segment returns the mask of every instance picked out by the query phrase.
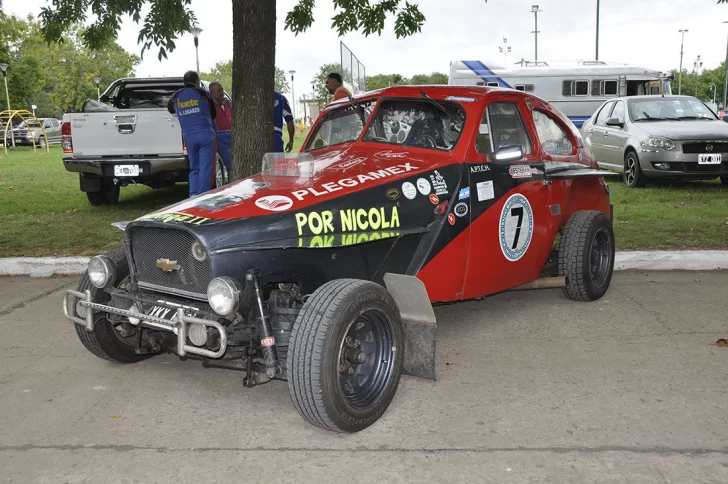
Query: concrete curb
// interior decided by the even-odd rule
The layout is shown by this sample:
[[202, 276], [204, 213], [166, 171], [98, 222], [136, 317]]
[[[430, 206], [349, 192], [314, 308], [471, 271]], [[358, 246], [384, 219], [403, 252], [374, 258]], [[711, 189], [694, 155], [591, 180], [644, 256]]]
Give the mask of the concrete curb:
[[[718, 270], [728, 270], [728, 250], [688, 250], [684, 251], [639, 251], [617, 252], [615, 263], [615, 270], [682, 270], [695, 271]], [[81, 275], [86, 269], [89, 257], [27, 258], [20, 257], [16, 258], [0, 258], [0, 276], [8, 276], [29, 275], [33, 277], [50, 277], [54, 275]]]

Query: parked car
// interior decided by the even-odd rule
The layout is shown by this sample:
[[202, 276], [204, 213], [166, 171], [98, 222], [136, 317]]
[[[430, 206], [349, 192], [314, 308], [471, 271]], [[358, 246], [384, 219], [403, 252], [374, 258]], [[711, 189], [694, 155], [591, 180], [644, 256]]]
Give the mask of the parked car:
[[23, 121], [12, 130], [12, 135], [15, 139], [15, 145], [45, 145], [46, 141], [43, 136], [44, 131], [48, 144], [60, 143], [61, 137], [61, 129], [59, 121], [54, 118], [37, 118], [37, 122], [35, 118], [30, 118]]
[[728, 184], [728, 144], [728, 125], [702, 102], [693, 96], [638, 96], [617, 98], [604, 103], [582, 127], [582, 133], [586, 144], [591, 150], [601, 166], [621, 172], [626, 185], [631, 188], [644, 186], [650, 178], [701, 179], [712, 179], [719, 177], [723, 184]]
[[[292, 403], [305, 420], [321, 428], [342, 432], [361, 431], [381, 417], [392, 400], [402, 372], [428, 378], [435, 378], [435, 317], [431, 304], [470, 300], [516, 288], [561, 287], [570, 299], [592, 301], [605, 295], [612, 277], [615, 247], [609, 191], [603, 177], [616, 174], [599, 170], [573, 124], [549, 103], [527, 93], [483, 87], [435, 86], [421, 87], [397, 86], [333, 102], [319, 117], [297, 157], [268, 153], [258, 174], [117, 226], [124, 231], [124, 247], [91, 259], [87, 271], [75, 290], [67, 291], [62, 305], [83, 345], [95, 356], [118, 363], [133, 363], [166, 351], [202, 359], [206, 365], [245, 370], [244, 384], [251, 386], [275, 379], [287, 380]], [[405, 137], [391, 137], [392, 125], [409, 119]]]
[[[64, 113], [62, 126], [63, 164], [69, 172], [79, 173], [80, 188], [93, 206], [118, 203], [121, 188], [131, 183], [144, 184], [154, 188], [169, 186], [177, 182], [188, 182], [189, 164], [177, 116], [167, 111], [167, 103], [173, 93], [184, 87], [183, 77], [166, 78], [128, 78], [116, 80], [102, 94], [99, 101], [87, 100], [82, 113]], [[225, 185], [226, 175], [223, 160], [218, 157], [215, 184], [219, 186]], [[203, 82], [203, 87], [207, 88], [208, 83]]]

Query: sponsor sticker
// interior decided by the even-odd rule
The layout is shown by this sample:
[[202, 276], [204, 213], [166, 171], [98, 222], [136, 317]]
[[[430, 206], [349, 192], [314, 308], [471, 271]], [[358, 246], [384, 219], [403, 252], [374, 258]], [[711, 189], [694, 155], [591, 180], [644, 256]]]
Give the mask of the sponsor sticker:
[[427, 179], [423, 178], [419, 178], [416, 183], [417, 183], [417, 187], [419, 191], [421, 194], [426, 196], [430, 194], [431, 192], [431, 187], [430, 183]]
[[266, 347], [273, 346], [275, 343], [275, 338], [272, 336], [268, 337], [261, 340], [261, 346]]
[[501, 249], [505, 257], [510, 261], [517, 261], [525, 254], [530, 244], [532, 238], [534, 226], [533, 212], [527, 198], [520, 194], [514, 194], [507, 199], [502, 210], [500, 218], [500, 232], [499, 236]]
[[378, 152], [374, 154], [374, 157], [382, 159], [405, 159], [409, 154], [405, 152], [393, 152], [390, 150], [386, 151]]
[[255, 203], [259, 208], [270, 211], [284, 211], [289, 209], [293, 206], [293, 202], [290, 198], [286, 196], [276, 195], [272, 195], [263, 197], [257, 199]]
[[415, 198], [417, 194], [417, 190], [415, 186], [415, 185], [410, 182], [404, 182], [402, 185], [402, 192], [407, 199], [411, 200]]
[[513, 179], [521, 178], [528, 178], [532, 177], [531, 167], [527, 165], [515, 165], [510, 167], [509, 172]]
[[478, 199], [478, 201], [482, 201], [494, 199], [494, 185], [492, 180], [481, 182], [476, 184]]
[[490, 166], [486, 164], [481, 164], [483, 165], [471, 166], [470, 171], [472, 173], [481, 173], [490, 171]]
[[329, 210], [305, 213], [301, 212], [295, 214], [298, 237], [327, 234], [395, 229], [401, 227], [397, 205], [389, 207], [374, 207], [367, 209], [345, 209], [334, 212]]
[[459, 217], [464, 217], [468, 212], [468, 207], [467, 203], [463, 202], [459, 202], [461, 203], [456, 204], [454, 208], [454, 213]]
[[401, 194], [400, 190], [396, 188], [389, 188], [386, 192], [386, 197], [391, 200], [396, 200], [400, 198], [400, 194]]
[[461, 200], [466, 199], [470, 197], [470, 187], [464, 187], [466, 188], [462, 188], [459, 192], [459, 200]]
[[319, 235], [308, 238], [299, 238], [298, 245], [300, 247], [312, 248], [321, 247], [348, 246], [372, 242], [389, 238], [398, 237], [402, 234], [398, 231], [390, 231], [388, 232], [370, 232], [350, 233], [323, 235]]
[[338, 168], [346, 169], [354, 166], [361, 163], [367, 159], [367, 158], [362, 157], [358, 157], [341, 163], [338, 166]]
[[437, 195], [444, 195], [448, 193], [447, 185], [443, 176], [438, 172], [440, 171], [435, 170], [434, 174], [429, 176], [433, 187]]
[[157, 220], [165, 223], [174, 222], [185, 223], [195, 225], [199, 225], [209, 220], [210, 218], [200, 217], [183, 212], [167, 212], [165, 213], [154, 213], [141, 217], [141, 219], [150, 220]]
[[432, 203], [436, 205], [439, 203], [439, 199], [437, 195], [435, 194], [430, 194], [429, 198]]
[[447, 101], [468, 102], [475, 102], [476, 100], [475, 98], [469, 97], [451, 96], [449, 96], [444, 99]]
[[402, 174], [419, 168], [408, 163], [401, 165], [397, 165], [386, 168], [380, 170], [341, 179], [336, 182], [323, 183], [322, 185], [315, 188], [311, 187], [306, 189], [298, 190], [291, 193], [295, 198], [302, 202], [307, 195], [312, 195], [317, 197], [326, 195], [347, 188], [351, 188], [368, 182], [386, 178], [392, 176]]
[[454, 225], [456, 220], [454, 215], [451, 213], [449, 214], [448, 215], [448, 222], [451, 224], [449, 225]]

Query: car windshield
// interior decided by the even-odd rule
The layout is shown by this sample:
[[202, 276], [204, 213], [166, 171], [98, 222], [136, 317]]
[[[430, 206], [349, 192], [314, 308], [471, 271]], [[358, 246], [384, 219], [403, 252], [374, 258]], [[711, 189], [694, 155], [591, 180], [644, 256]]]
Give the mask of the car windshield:
[[396, 99], [384, 100], [378, 108], [363, 140], [406, 146], [415, 146], [440, 150], [452, 150], [459, 140], [465, 119], [465, 113], [461, 106], [455, 103], [432, 100], [427, 98], [420, 99]]
[[354, 141], [358, 138], [362, 131], [365, 123], [368, 119], [374, 106], [375, 100], [366, 101], [354, 104], [348, 104], [329, 113], [322, 122], [318, 123], [316, 130], [310, 138], [309, 142], [306, 147], [305, 151], [323, 148], [340, 144]]
[[710, 109], [697, 99], [693, 98], [667, 98], [657, 97], [653, 99], [637, 99], [629, 100], [629, 111], [630, 117], [633, 122], [666, 121], [693, 120], [717, 120], [716, 116]]

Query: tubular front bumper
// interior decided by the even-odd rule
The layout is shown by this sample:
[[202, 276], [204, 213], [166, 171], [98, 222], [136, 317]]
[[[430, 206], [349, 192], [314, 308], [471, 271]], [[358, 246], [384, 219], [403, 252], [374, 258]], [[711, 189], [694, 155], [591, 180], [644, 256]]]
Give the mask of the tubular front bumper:
[[[63, 311], [66, 318], [74, 323], [85, 327], [87, 331], [93, 331], [95, 322], [94, 311], [130, 317], [129, 323], [139, 326], [171, 332], [177, 335], [177, 354], [182, 357], [189, 353], [216, 359], [221, 357], [225, 354], [227, 347], [227, 333], [224, 327], [218, 322], [185, 315], [183, 308], [177, 308], [173, 321], [128, 310], [121, 309], [93, 302], [90, 289], [84, 293], [69, 289], [63, 298]], [[219, 334], [219, 350], [213, 351], [187, 344], [188, 324], [196, 324], [214, 328]], [[85, 318], [75, 317], [69, 310], [69, 301], [71, 297], [75, 299], [74, 306], [76, 302], [87, 309]], [[137, 319], [138, 323], [133, 323], [131, 319]]]

